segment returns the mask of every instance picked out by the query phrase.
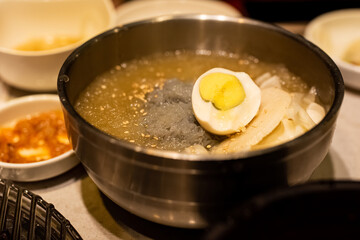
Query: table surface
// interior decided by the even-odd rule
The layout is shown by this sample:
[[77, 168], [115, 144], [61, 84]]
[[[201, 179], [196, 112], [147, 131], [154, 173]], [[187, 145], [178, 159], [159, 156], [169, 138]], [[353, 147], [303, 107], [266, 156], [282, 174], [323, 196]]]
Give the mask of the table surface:
[[[66, 173], [58, 177], [48, 180], [32, 183], [18, 183], [39, 195], [47, 202], [54, 204], [55, 208], [67, 218], [84, 239], [121, 239], [125, 240], [136, 239], [168, 239], [170, 235], [172, 239], [184, 239], [197, 238], [201, 232], [197, 230], [181, 230], [163, 226], [146, 221], [135, 216], [125, 211], [113, 203], [100, 192], [96, 186], [88, 176], [80, 164], [78, 166]], [[360, 180], [360, 113], [359, 109], [360, 103], [360, 91], [346, 89], [344, 100], [338, 118], [336, 128], [332, 143], [329, 152], [321, 164], [315, 171], [310, 180], [329, 179], [343, 179]], [[28, 94], [19, 90], [13, 89], [0, 81], [0, 103], [12, 98]], [[298, 23], [277, 23], [281, 26], [295, 33], [302, 34], [306, 23], [302, 22]]]

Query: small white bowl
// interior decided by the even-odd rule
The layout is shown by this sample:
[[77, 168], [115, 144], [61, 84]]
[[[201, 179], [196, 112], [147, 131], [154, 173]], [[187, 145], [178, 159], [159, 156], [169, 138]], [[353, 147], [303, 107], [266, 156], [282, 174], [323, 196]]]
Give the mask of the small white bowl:
[[[69, 170], [78, 164], [79, 162], [72, 149], [69, 151], [51, 159], [33, 163], [12, 163], [0, 162], [0, 178], [5, 179], [9, 179], [15, 181], [27, 182], [43, 180], [59, 175]], [[35, 95], [31, 95], [10, 100], [0, 105], [0, 126], [5, 126], [15, 120], [23, 118], [28, 115], [56, 109], [61, 109], [60, 101], [58, 95], [52, 94], [39, 94]]]
[[[50, 1], [46, 0], [0, 0], [0, 79], [10, 85], [21, 89], [33, 91], [52, 91], [56, 89], [57, 76], [62, 64], [68, 55], [79, 45], [90, 38], [114, 26], [115, 20], [115, 8], [110, 0], [54, 0]], [[56, 38], [57, 37], [70, 37], [79, 40], [64, 46], [48, 50], [32, 51], [17, 50], [19, 46], [30, 42], [35, 39], [47, 40]]]
[[122, 4], [117, 8], [116, 12], [117, 17], [116, 24], [121, 25], [126, 24], [132, 22], [139, 21], [164, 15], [191, 14], [201, 14], [224, 15], [228, 16], [237, 17], [241, 16], [240, 12], [229, 4], [225, 2], [213, 0], [134, 0]]
[[[349, 51], [349, 47], [356, 42], [360, 45], [360, 9], [344, 9], [342, 10], [332, 11], [319, 16], [311, 21], [307, 26], [305, 30], [304, 36], [323, 50], [332, 58], [339, 68], [343, 76], [346, 85], [352, 88], [360, 90], [360, 66], [348, 62], [344, 60], [344, 56], [347, 51]], [[360, 46], [358, 48], [360, 51]]]

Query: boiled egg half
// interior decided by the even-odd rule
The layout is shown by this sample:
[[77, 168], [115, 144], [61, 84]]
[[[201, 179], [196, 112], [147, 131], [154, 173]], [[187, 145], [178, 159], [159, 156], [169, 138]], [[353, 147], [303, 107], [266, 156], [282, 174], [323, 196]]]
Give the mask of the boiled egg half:
[[218, 135], [226, 135], [242, 131], [246, 126], [256, 115], [259, 109], [261, 101], [261, 92], [259, 88], [254, 82], [249, 75], [244, 72], [234, 72], [230, 70], [222, 68], [213, 68], [201, 75], [197, 80], [194, 85], [192, 93], [192, 105], [194, 114], [197, 120], [203, 128], [212, 133]]

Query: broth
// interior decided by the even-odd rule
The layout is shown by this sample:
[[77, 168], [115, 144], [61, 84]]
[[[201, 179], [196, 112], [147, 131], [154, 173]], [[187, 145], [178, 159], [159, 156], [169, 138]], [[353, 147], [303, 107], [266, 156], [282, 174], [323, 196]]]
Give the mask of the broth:
[[[290, 92], [305, 93], [309, 92], [310, 88], [301, 78], [293, 74], [282, 64], [265, 63], [253, 56], [247, 55], [242, 55], [220, 52], [200, 51], [196, 52], [188, 51], [176, 51], [153, 55], [120, 64], [98, 76], [79, 96], [75, 105], [76, 111], [88, 122], [106, 133], [121, 139], [146, 147], [168, 150], [182, 151], [186, 147], [195, 144], [201, 144], [208, 149], [225, 139], [205, 132], [208, 140], [202, 143], [176, 144], [176, 140], [172, 142], [147, 130], [148, 126], [144, 122], [148, 113], [148, 99], [150, 92], [162, 90], [165, 82], [171, 79], [177, 79], [186, 86], [192, 85], [201, 74], [214, 67], [222, 67], [238, 72], [247, 72], [253, 80], [267, 73], [278, 76], [283, 89]], [[186, 138], [178, 141], [179, 142], [186, 141]]]

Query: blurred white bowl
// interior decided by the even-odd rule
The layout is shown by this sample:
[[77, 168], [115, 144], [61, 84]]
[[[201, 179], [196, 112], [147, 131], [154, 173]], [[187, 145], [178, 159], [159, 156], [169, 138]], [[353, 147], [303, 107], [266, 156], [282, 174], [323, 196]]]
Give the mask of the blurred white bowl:
[[[57, 176], [69, 170], [78, 164], [79, 161], [72, 150], [48, 160], [32, 163], [12, 163], [0, 162], [0, 178], [5, 179], [9, 179], [15, 181], [29, 182], [42, 180]], [[15, 120], [23, 118], [28, 115], [46, 111], [58, 109], [61, 110], [60, 101], [58, 96], [54, 94], [38, 94], [36, 95], [31, 95], [14, 99], [0, 105], [0, 126], [5, 126]]]
[[[12, 86], [26, 90], [35, 91], [47, 91], [56, 90], [57, 75], [63, 62], [72, 50], [88, 39], [96, 35], [101, 32], [113, 27], [115, 20], [115, 10], [111, 0], [55, 0], [51, 1], [45, 0], [0, 0], [0, 79]], [[71, 39], [76, 42], [60, 47], [47, 50], [30, 51], [16, 50], [20, 45], [29, 44], [37, 40], [50, 41], [55, 41], [60, 39], [58, 38]]]
[[[344, 59], [350, 50], [353, 54], [357, 54], [357, 58], [360, 59], [360, 9], [343, 9], [326, 13], [312, 20], [307, 26], [305, 30], [305, 37], [312, 42], [317, 45], [329, 55], [335, 62], [338, 66], [343, 76], [345, 84], [351, 88], [360, 89], [360, 65], [350, 63]], [[352, 47], [352, 50], [348, 49]]]
[[119, 25], [127, 24], [128, 23], [147, 19], [164, 15], [199, 14], [220, 15], [224, 15], [228, 16], [237, 17], [241, 16], [241, 14], [237, 9], [226, 3], [221, 1], [213, 0], [134, 0], [122, 4], [117, 8], [116, 12], [117, 18], [116, 23]]

